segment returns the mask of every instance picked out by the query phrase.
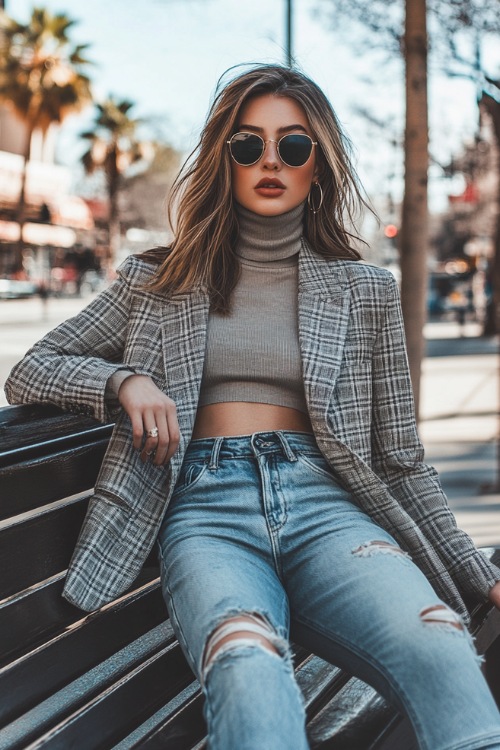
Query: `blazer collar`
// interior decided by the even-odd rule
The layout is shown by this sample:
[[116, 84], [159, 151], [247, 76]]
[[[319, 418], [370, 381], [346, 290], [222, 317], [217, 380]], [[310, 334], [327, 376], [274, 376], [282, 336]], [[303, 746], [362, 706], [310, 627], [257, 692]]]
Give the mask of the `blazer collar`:
[[302, 238], [302, 247], [299, 256], [298, 268], [299, 280], [299, 292], [317, 293], [328, 296], [341, 297], [349, 285], [343, 260], [328, 260], [314, 252], [306, 240]]

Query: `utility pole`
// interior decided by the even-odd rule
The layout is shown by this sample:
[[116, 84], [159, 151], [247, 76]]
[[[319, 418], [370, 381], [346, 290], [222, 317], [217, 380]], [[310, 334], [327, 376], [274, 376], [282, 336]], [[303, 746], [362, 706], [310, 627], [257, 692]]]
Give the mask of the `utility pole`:
[[292, 41], [292, 13], [293, 9], [292, 4], [293, 0], [286, 0], [286, 63], [288, 67], [292, 67], [293, 62]]

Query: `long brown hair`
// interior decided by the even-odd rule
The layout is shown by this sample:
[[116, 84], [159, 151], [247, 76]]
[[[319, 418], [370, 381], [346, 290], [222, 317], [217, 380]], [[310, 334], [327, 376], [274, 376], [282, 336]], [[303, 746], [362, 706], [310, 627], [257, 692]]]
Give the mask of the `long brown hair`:
[[[175, 231], [175, 239], [163, 257], [152, 281], [148, 286], [150, 290], [171, 294], [188, 292], [197, 287], [203, 287], [209, 292], [212, 309], [228, 313], [231, 293], [239, 276], [239, 263], [233, 249], [238, 235], [238, 227], [232, 196], [230, 155], [226, 142], [237, 129], [240, 110], [249, 98], [270, 93], [291, 98], [303, 107], [317, 143], [318, 179], [323, 191], [323, 204], [319, 212], [305, 211], [304, 235], [315, 251], [326, 257], [359, 259], [360, 255], [351, 242], [357, 238], [346, 226], [354, 226], [358, 208], [368, 205], [361, 193], [357, 176], [350, 157], [350, 145], [327, 98], [318, 86], [301, 72], [278, 65], [259, 65], [235, 77], [225, 86], [221, 78], [198, 145], [187, 160], [173, 185], [168, 208], [169, 220]], [[144, 258], [153, 258], [155, 254], [147, 253]]]

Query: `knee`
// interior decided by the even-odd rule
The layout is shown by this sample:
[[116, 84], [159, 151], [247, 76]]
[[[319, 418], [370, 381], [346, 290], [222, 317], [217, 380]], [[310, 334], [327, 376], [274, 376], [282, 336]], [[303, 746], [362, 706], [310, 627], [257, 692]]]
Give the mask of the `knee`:
[[444, 603], [429, 606], [422, 609], [419, 614], [421, 622], [430, 626], [438, 627], [442, 630], [450, 632], [458, 631], [465, 632], [466, 628], [460, 616]]
[[243, 649], [253, 648], [263, 650], [286, 660], [290, 660], [288, 643], [280, 637], [268, 622], [259, 615], [249, 613], [228, 618], [221, 622], [210, 635], [205, 646], [202, 664], [202, 674], [204, 682], [207, 674], [216, 661], [228, 653]]
[[456, 612], [447, 605], [443, 603], [439, 603], [425, 608], [420, 611], [419, 616], [422, 623], [427, 629], [429, 634], [434, 628], [451, 637], [457, 636], [463, 645], [465, 651], [471, 653], [474, 659], [480, 667], [483, 662], [483, 657], [477, 653], [476, 647], [473, 639], [462, 619]]

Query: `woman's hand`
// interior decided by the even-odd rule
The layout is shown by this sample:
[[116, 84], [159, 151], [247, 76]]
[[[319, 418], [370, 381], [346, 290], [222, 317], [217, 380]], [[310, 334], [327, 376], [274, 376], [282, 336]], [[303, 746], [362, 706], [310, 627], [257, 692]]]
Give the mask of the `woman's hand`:
[[496, 607], [496, 608], [500, 610], [500, 581], [498, 581], [491, 589], [489, 593], [489, 599]]
[[[145, 463], [150, 457], [155, 466], [160, 466], [166, 464], [175, 452], [179, 444], [180, 436], [175, 403], [158, 388], [149, 376], [143, 375], [132, 375], [124, 380], [118, 391], [118, 400], [130, 418], [132, 424], [134, 449], [141, 451], [141, 460]], [[148, 435], [148, 431], [153, 431], [153, 437]], [[154, 435], [157, 429], [157, 436]]]

